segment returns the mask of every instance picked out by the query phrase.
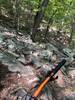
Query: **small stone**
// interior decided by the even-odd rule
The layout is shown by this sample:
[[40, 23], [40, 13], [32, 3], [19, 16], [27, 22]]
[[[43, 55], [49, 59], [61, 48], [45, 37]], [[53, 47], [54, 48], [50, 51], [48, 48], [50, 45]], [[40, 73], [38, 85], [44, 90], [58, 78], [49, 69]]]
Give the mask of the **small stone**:
[[73, 80], [75, 77], [75, 70], [70, 70], [69, 73], [70, 76]]

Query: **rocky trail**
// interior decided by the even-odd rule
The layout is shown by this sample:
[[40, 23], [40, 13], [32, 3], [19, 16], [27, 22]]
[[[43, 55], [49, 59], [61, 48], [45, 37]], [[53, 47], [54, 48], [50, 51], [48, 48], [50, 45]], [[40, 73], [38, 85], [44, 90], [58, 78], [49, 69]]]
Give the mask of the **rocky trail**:
[[[20, 96], [24, 95], [23, 89], [24, 90], [25, 90], [30, 94], [32, 94], [35, 90], [37, 88], [34, 88], [36, 84], [38, 84], [40, 79], [44, 79], [48, 71], [51, 71], [58, 63], [63, 58], [68, 59], [67, 62], [66, 66], [68, 66], [68, 68], [64, 66], [57, 74], [58, 75], [58, 79], [54, 81], [48, 83], [48, 84], [44, 89], [40, 96], [39, 95], [38, 100], [75, 100], [75, 63], [74, 63], [75, 61], [73, 57], [73, 54], [75, 53], [71, 53], [68, 58], [66, 56], [66, 55], [61, 53], [53, 44], [47, 43], [45, 44], [33, 43], [29, 36], [23, 36], [23, 35], [21, 32], [19, 37], [19, 35], [15, 36], [14, 32], [0, 32], [0, 100], [22, 100], [22, 97]], [[67, 68], [67, 73], [66, 75], [65, 69]], [[62, 54], [63, 56], [60, 55]], [[67, 54], [69, 54], [68, 52]], [[20, 93], [19, 91], [20, 89]]]

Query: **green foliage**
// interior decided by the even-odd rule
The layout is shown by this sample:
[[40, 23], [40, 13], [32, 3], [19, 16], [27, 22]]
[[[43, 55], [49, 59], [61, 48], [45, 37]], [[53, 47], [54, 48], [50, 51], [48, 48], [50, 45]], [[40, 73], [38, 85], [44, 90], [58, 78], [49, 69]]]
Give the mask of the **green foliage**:
[[[49, 0], [48, 6], [45, 8], [45, 12], [43, 20], [44, 19], [48, 24], [48, 22], [51, 17], [51, 23], [49, 23], [53, 26], [56, 26], [59, 30], [60, 28], [66, 30], [68, 30], [66, 29], [70, 30], [71, 23], [75, 21], [75, 16], [74, 18], [75, 14], [75, 0]], [[22, 30], [24, 26], [24, 29], [28, 29], [25, 31], [29, 30], [28, 33], [29, 33], [32, 27], [32, 25], [34, 21], [34, 17], [39, 9], [40, 5], [43, 0], [20, 0], [20, 4], [19, 4], [21, 9], [20, 12], [20, 22], [21, 28]], [[3, 9], [3, 8], [7, 11], [10, 16], [11, 14], [14, 19], [14, 11], [15, 1], [17, 0], [0, 0], [0, 8]], [[46, 25], [47, 27], [47, 24]]]
[[39, 0], [23, 0], [22, 2], [22, 6], [26, 9], [33, 10], [34, 12], [38, 11]]

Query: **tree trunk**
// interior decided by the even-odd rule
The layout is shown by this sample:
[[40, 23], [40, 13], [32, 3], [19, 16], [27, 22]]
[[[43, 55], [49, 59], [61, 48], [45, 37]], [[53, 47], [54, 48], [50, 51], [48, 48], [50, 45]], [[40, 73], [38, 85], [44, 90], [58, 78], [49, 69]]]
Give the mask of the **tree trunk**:
[[18, 35], [19, 29], [19, 22], [20, 10], [20, 0], [16, 0], [15, 3], [15, 18], [14, 22], [15, 20], [15, 26], [16, 32]]
[[33, 41], [35, 41], [35, 37], [39, 26], [40, 26], [40, 22], [41, 23], [44, 16], [45, 8], [47, 7], [49, 0], [43, 0], [42, 4], [39, 4], [41, 5], [37, 8], [41, 9], [36, 13], [36, 15], [34, 19], [34, 23], [32, 31], [32, 33], [31, 37]]
[[69, 42], [69, 46], [71, 49], [75, 49], [75, 45], [74, 47], [75, 43], [74, 37], [75, 29], [75, 22], [72, 22], [71, 25], [71, 32]]
[[50, 26], [53, 21], [52, 18], [49, 18], [48, 24], [46, 30], [44, 38], [46, 41], [47, 36]]
[[75, 23], [72, 22], [71, 25], [71, 32], [70, 36], [69, 45], [72, 41], [73, 35], [75, 31]]
[[45, 38], [46, 41], [47, 36], [50, 26], [51, 24], [52, 26], [53, 21], [53, 17], [57, 11], [58, 10], [55, 10], [49, 19], [46, 30], [44, 38]]

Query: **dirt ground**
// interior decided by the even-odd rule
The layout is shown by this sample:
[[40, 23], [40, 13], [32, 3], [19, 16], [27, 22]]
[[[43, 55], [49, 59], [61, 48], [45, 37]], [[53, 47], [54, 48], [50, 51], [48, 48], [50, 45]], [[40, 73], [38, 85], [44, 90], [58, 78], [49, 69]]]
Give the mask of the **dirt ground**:
[[[30, 89], [32, 84], [30, 85], [31, 84], [26, 81], [29, 81], [31, 79], [35, 79], [35, 76], [34, 75], [30, 76], [27, 76], [30, 78], [28, 78], [25, 76], [19, 73], [13, 73], [9, 72], [8, 67], [8, 66], [1, 64], [0, 65], [0, 100], [16, 100], [17, 97], [13, 95], [12, 95], [15, 89], [22, 88], [20, 87], [25, 88], [28, 92]], [[53, 94], [57, 95], [56, 96], [56, 100], [61, 100], [61, 97], [62, 98], [66, 96], [70, 95], [75, 92], [75, 84], [74, 86], [75, 82], [74, 79], [73, 79], [70, 77], [65, 77], [62, 73], [60, 70], [57, 75], [59, 76], [58, 79], [53, 82], [50, 82], [52, 83], [48, 85], [52, 88]], [[39, 99], [42, 100], [46, 100], [44, 99]], [[62, 100], [65, 100], [63, 98]]]

